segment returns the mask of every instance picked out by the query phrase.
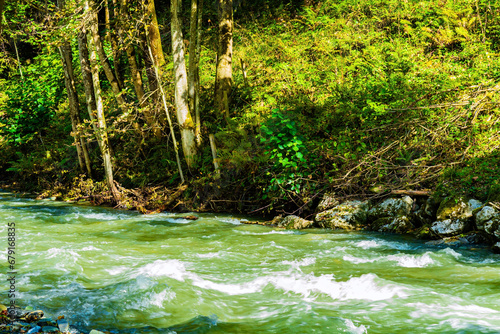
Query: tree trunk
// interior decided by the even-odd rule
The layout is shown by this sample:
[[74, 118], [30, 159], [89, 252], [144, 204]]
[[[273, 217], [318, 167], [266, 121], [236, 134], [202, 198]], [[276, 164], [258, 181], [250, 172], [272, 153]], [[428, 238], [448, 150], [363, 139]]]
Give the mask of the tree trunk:
[[59, 49], [63, 65], [65, 80], [65, 84], [68, 96], [70, 111], [70, 117], [72, 125], [72, 135], [74, 136], [81, 172], [87, 172], [90, 177], [91, 175], [91, 165], [89, 156], [85, 142], [79, 132], [80, 120], [80, 114], [78, 96], [76, 91], [75, 84], [74, 74], [72, 65], [71, 48], [68, 42], [65, 42]]
[[[94, 44], [95, 38], [90, 38], [88, 41], [88, 49], [90, 52], [89, 59], [90, 69], [92, 80], [92, 84], [95, 100], [96, 111], [95, 117], [97, 121], [97, 130], [96, 134], [99, 142], [104, 163], [104, 170], [109, 188], [115, 201], [119, 202], [120, 198], [120, 195], [114, 183], [113, 172], [111, 158], [110, 148], [107, 134], [107, 130], [102, 99], [101, 94], [101, 90], [99, 78], [99, 69], [96, 52], [97, 46]], [[87, 0], [86, 3], [86, 9], [90, 14], [93, 17], [95, 14], [89, 6], [89, 1]], [[93, 36], [97, 32], [97, 28], [94, 24], [97, 22], [93, 19], [94, 22], [92, 32]], [[87, 101], [90, 99], [87, 95]]]
[[3, 13], [5, 2], [5, 0], [0, 0], [0, 34], [2, 33], [3, 29]]
[[[184, 183], [185, 181], [181, 164], [178, 149], [177, 141], [175, 136], [174, 129], [171, 119], [170, 114], [168, 110], [166, 98], [166, 95], [162, 87], [161, 77], [159, 76], [159, 72], [157, 67], [154, 63], [153, 66], [157, 77], [162, 99], [168, 122], [172, 137], [172, 140], [174, 145], [174, 149], [176, 157], [176, 160], [180, 177], [181, 178], [181, 182]], [[149, 53], [152, 53], [151, 48], [149, 48]]]
[[[161, 79], [163, 72], [163, 68], [165, 64], [165, 60], [164, 56], [156, 13], [154, 0], [143, 0], [145, 6], [147, 18], [145, 27], [146, 39], [146, 43], [148, 46], [144, 50], [150, 49], [145, 59], [146, 61], [146, 72], [148, 79], [150, 91], [152, 92], [151, 99], [152, 97], [153, 106], [151, 114], [153, 115], [158, 108], [160, 102], [159, 85], [157, 80], [157, 76], [155, 72], [155, 66], [158, 71], [158, 78]], [[161, 134], [156, 124], [152, 125], [156, 137], [160, 137]]]
[[[78, 36], [79, 53], [79, 57], [85, 95], [86, 97], [86, 103], [89, 116], [91, 120], [94, 131], [97, 137], [98, 132], [96, 114], [97, 116], [97, 109], [95, 96], [93, 87], [93, 83], [91, 70], [89, 62], [89, 58], [88, 43], [86, 35], [86, 30], [80, 32]], [[101, 148], [101, 143], [99, 139], [98, 143]]]
[[232, 0], [219, 0], [219, 33], [218, 42], [217, 65], [216, 81], [215, 86], [215, 99], [216, 107], [220, 112], [224, 112], [227, 116], [230, 110], [225, 110], [225, 103], [229, 104], [229, 101], [224, 102], [224, 91], [228, 99], [230, 98], [232, 89], [232, 60], [233, 10]]
[[106, 33], [106, 37], [109, 42], [110, 43], [113, 57], [113, 62], [114, 74], [120, 89], [124, 88], [123, 72], [122, 68], [121, 60], [123, 52], [120, 50], [117, 36], [120, 32], [121, 26], [117, 20], [121, 17], [116, 14], [118, 10], [117, 0], [112, 0], [112, 5], [111, 7], [108, 0], [106, 0], [105, 5], [106, 14], [105, 19]]
[[162, 75], [162, 68], [165, 64], [165, 60], [162, 48], [161, 40], [155, 8], [154, 0], [143, 0], [146, 1], [146, 7], [147, 15], [149, 19], [146, 24], [146, 30], [149, 41], [149, 45], [154, 59], [153, 58], [154, 63], [158, 68], [158, 69]]
[[[121, 0], [120, 3], [120, 29], [118, 30], [121, 41], [126, 40], [125, 50], [127, 55], [131, 78], [141, 111], [144, 115], [145, 120], [148, 126], [154, 129], [156, 137], [161, 137], [161, 131], [156, 125], [153, 109], [146, 103], [144, 87], [140, 68], [136, 58], [137, 53], [135, 47], [137, 43], [132, 39], [127, 40], [123, 31], [124, 29], [127, 31], [134, 28], [136, 32], [142, 32], [144, 28], [136, 29], [135, 23], [131, 16], [128, 0]], [[142, 35], [139, 33], [139, 39]], [[134, 22], [131, 24], [128, 22]]]
[[[59, 48], [62, 62], [65, 80], [65, 85], [68, 97], [70, 110], [70, 116], [72, 127], [72, 135], [74, 138], [81, 173], [87, 173], [87, 175], [91, 177], [92, 172], [90, 159], [85, 141], [79, 132], [79, 128], [81, 123], [78, 97], [75, 84], [75, 80], [72, 62], [71, 46], [66, 40]], [[65, 4], [64, 0], [58, 0], [57, 4], [61, 12], [64, 8]]]
[[140, 73], [136, 59], [136, 54], [135, 49], [133, 45], [128, 45], [126, 49], [128, 61], [130, 66], [131, 76], [137, 98], [141, 107], [145, 107], [144, 91], [141, 73]]
[[189, 101], [190, 111], [194, 114], [195, 120], [195, 136], [197, 145], [199, 146], [201, 142], [201, 136], [200, 132], [201, 126], [199, 109], [199, 60], [201, 44], [201, 28], [202, 10], [203, 0], [192, 0], [191, 8], [190, 29], [189, 56], [188, 84], [189, 96]]
[[[195, 97], [196, 93], [195, 89], [196, 65], [196, 56], [197, 24], [198, 0], [191, 0], [191, 6], [190, 29], [189, 52], [189, 59], [188, 80], [189, 102], [190, 111], [196, 115], [195, 107]], [[195, 117], [196, 122], [196, 116]]]
[[97, 13], [94, 9], [94, 7], [90, 7], [89, 15], [90, 23], [89, 21], [92, 43], [95, 47], [105, 74], [110, 84], [116, 100], [123, 113], [127, 111], [125, 99], [123, 98], [121, 90], [118, 82], [116, 79], [112, 69], [106, 56], [98, 30], [98, 22]]
[[181, 137], [183, 150], [186, 161], [189, 168], [194, 167], [196, 151], [194, 124], [189, 110], [188, 97], [187, 76], [184, 55], [184, 44], [178, 14], [180, 7], [180, 0], [171, 0], [171, 30], [174, 70], [175, 94], [175, 102], [178, 122], [181, 129]]

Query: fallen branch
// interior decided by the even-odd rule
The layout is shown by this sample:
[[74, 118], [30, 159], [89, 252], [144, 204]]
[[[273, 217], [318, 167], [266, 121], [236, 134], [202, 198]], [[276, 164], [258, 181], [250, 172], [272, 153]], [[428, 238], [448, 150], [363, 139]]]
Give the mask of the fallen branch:
[[391, 194], [398, 195], [419, 196], [429, 196], [433, 193], [429, 190], [393, 190], [392, 189]]

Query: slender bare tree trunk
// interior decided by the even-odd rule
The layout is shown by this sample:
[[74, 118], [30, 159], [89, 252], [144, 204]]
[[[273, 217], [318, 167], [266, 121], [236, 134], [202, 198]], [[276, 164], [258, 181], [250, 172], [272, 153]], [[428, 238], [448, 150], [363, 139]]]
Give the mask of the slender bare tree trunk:
[[147, 22], [146, 27], [147, 34], [149, 41], [149, 45], [151, 48], [152, 55], [155, 66], [157, 66], [162, 75], [162, 68], [165, 64], [165, 60], [162, 47], [161, 40], [156, 13], [154, 0], [144, 0], [146, 3], [146, 8], [147, 14], [149, 18]]
[[[131, 77], [135, 92], [144, 116], [146, 122], [153, 130], [157, 137], [161, 137], [161, 130], [157, 127], [154, 115], [154, 109], [147, 104], [142, 77], [136, 57], [135, 40], [129, 40], [125, 48], [130, 69]], [[135, 29], [128, 24], [128, 22], [133, 22], [130, 11], [128, 0], [120, 0], [120, 27], [118, 31], [121, 40], [125, 40], [124, 34], [123, 30]], [[141, 27], [140, 31], [142, 31]]]
[[203, 4], [203, 0], [199, 0], [198, 6], [197, 29], [197, 35], [196, 52], [195, 61], [196, 65], [195, 70], [196, 71], [195, 76], [195, 122], [196, 126], [195, 130], [195, 134], [197, 145], [200, 146], [201, 144], [201, 120], [199, 106], [200, 85], [199, 66], [201, 50], [201, 44], [202, 22]]
[[138, 99], [140, 107], [145, 107], [144, 91], [141, 73], [140, 73], [136, 59], [136, 54], [135, 49], [133, 45], [128, 45], [126, 49], [127, 55], [128, 60], [130, 68], [132, 81], [134, 86], [134, 90]]
[[121, 61], [121, 57], [123, 53], [120, 49], [119, 46], [117, 35], [122, 26], [117, 21], [121, 16], [117, 15], [118, 7], [117, 0], [112, 0], [112, 6], [110, 6], [109, 0], [105, 0], [105, 8], [106, 16], [105, 14], [106, 37], [110, 44], [113, 56], [114, 74], [120, 88], [122, 90], [124, 86], [123, 81], [123, 73]]
[[[166, 95], [162, 87], [161, 76], [160, 78], [158, 68], [155, 63], [154, 65], [153, 63], [154, 70], [155, 68], [155, 73], [157, 77], [163, 103], [164, 108], [167, 118], [172, 137], [176, 159], [177, 164], [179, 173], [181, 180], [182, 183], [186, 182], [185, 181], [181, 164], [178, 150], [178, 146], [177, 141], [175, 135], [174, 128], [171, 119], [166, 100]], [[151, 48], [148, 49], [150, 54], [152, 53]], [[151, 54], [152, 60], [153, 58]]]
[[[78, 36], [79, 53], [79, 57], [82, 76], [84, 88], [86, 99], [86, 103], [89, 116], [91, 120], [94, 131], [97, 137], [98, 130], [96, 116], [97, 114], [97, 109], [95, 96], [93, 86], [93, 82], [91, 70], [89, 61], [88, 40], [87, 42], [86, 30], [80, 32]], [[98, 140], [99, 147], [101, 147], [101, 142], [102, 141]]]
[[171, 0], [171, 31], [173, 54], [174, 71], [175, 93], [175, 99], [177, 118], [181, 131], [181, 137], [183, 150], [186, 161], [189, 168], [194, 167], [196, 152], [196, 148], [194, 128], [195, 128], [189, 108], [188, 97], [187, 76], [184, 55], [184, 45], [181, 28], [178, 15], [180, 7], [180, 0]]
[[[78, 97], [75, 85], [75, 80], [72, 62], [71, 46], [66, 40], [59, 48], [60, 53], [63, 66], [66, 90], [67, 92], [70, 110], [70, 116], [72, 127], [72, 135], [74, 138], [81, 173], [87, 173], [90, 177], [92, 172], [90, 159], [85, 141], [81, 135], [79, 127], [81, 123]], [[58, 0], [57, 3], [59, 10], [64, 11], [65, 0]]]
[[3, 29], [3, 13], [5, 2], [5, 0], [0, 0], [0, 34], [2, 33]]
[[190, 110], [195, 113], [195, 100], [196, 90], [195, 92], [196, 62], [195, 64], [196, 59], [197, 31], [197, 22], [198, 4], [198, 0], [191, 0], [191, 6], [190, 29], [189, 51], [189, 55], [188, 62], [189, 60], [188, 77], [189, 103]]
[[200, 132], [201, 128], [200, 116], [198, 108], [199, 106], [199, 83], [197, 79], [199, 79], [199, 59], [201, 44], [200, 45], [201, 33], [202, 6], [203, 4], [202, 0], [192, 0], [191, 7], [190, 30], [189, 55], [188, 83], [190, 111], [195, 115], [195, 136], [197, 145], [199, 146], [201, 142], [201, 136]]
[[105, 74], [110, 84], [116, 100], [123, 113], [127, 111], [125, 99], [123, 98], [121, 90], [118, 82], [109, 63], [109, 61], [105, 53], [100, 36], [98, 30], [98, 24], [97, 13], [92, 5], [89, 12], [89, 21], [92, 43], [95, 47]]
[[84, 140], [79, 132], [80, 120], [79, 113], [80, 113], [78, 97], [75, 86], [75, 82], [71, 56], [71, 49], [69, 43], [65, 42], [59, 49], [63, 65], [65, 80], [65, 84], [68, 96], [70, 111], [70, 115], [72, 126], [72, 135], [74, 136], [81, 172], [86, 172], [90, 177], [92, 172], [90, 160], [86, 145]]
[[233, 22], [233, 9], [232, 0], [219, 0], [219, 30], [218, 43], [217, 66], [215, 89], [215, 99], [216, 107], [221, 112], [225, 112], [226, 118], [229, 114], [229, 110], [226, 109], [226, 103], [228, 106], [232, 88], [232, 64]]
[[[92, 83], [95, 100], [96, 112], [95, 117], [97, 121], [96, 127], [98, 131], [96, 133], [100, 146], [104, 163], [104, 169], [108, 185], [116, 202], [119, 202], [121, 196], [116, 187], [114, 182], [110, 148], [107, 133], [107, 128], [105, 119], [104, 110], [101, 94], [101, 90], [99, 78], [99, 69], [96, 52], [97, 46], [94, 44], [96, 39], [91, 37], [88, 41], [88, 50], [90, 51], [89, 58], [90, 70], [92, 78]], [[96, 15], [89, 6], [89, 0], [86, 0], [86, 10], [92, 16]], [[95, 20], [93, 24], [91, 24], [93, 36], [97, 32], [97, 28], [94, 24], [97, 22]], [[90, 100], [88, 96], [86, 100]]]

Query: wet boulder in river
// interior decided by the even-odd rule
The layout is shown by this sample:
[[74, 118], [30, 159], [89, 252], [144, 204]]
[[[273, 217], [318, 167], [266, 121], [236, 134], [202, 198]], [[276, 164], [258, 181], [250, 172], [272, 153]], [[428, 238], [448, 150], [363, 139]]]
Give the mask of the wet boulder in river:
[[321, 227], [334, 229], [339, 228], [349, 230], [357, 229], [362, 227], [366, 224], [369, 207], [369, 203], [366, 201], [359, 201], [356, 200], [352, 201], [348, 201], [336, 206], [333, 208], [317, 214], [315, 218], [316, 221]]

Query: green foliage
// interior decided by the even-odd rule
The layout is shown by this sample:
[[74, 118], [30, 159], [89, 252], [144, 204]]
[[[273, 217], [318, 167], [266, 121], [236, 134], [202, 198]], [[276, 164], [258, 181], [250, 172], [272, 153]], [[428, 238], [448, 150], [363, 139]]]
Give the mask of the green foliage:
[[36, 58], [35, 63], [24, 68], [24, 78], [18, 77], [18, 80], [11, 80], [8, 85], [5, 93], [8, 97], [6, 102], [4, 111], [0, 114], [0, 131], [11, 144], [18, 145], [25, 144], [32, 140], [34, 136], [41, 133], [50, 123], [55, 114], [55, 109], [61, 98], [63, 86], [61, 78], [62, 72], [60, 61], [55, 55], [42, 55]]
[[273, 191], [280, 189], [284, 191], [289, 190], [298, 194], [301, 189], [301, 182], [297, 179], [302, 177], [301, 169], [304, 169], [306, 162], [305, 156], [306, 148], [304, 144], [304, 140], [298, 132], [297, 123], [291, 120], [287, 115], [276, 108], [272, 110], [271, 116], [261, 127], [261, 135], [260, 139], [264, 146], [265, 150], [264, 152], [269, 158], [272, 163], [272, 172], [268, 172], [268, 175], [274, 174], [270, 181], [270, 187], [266, 190]]

